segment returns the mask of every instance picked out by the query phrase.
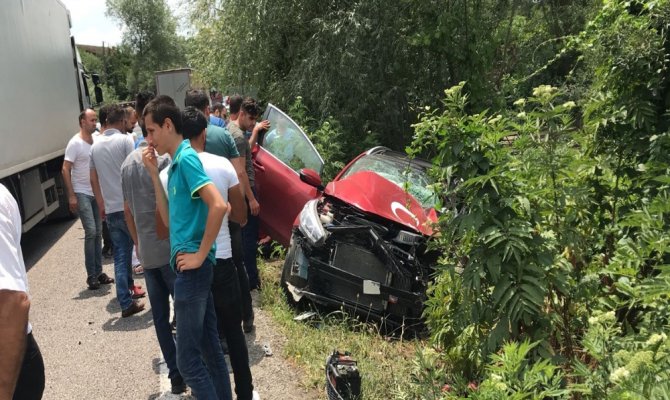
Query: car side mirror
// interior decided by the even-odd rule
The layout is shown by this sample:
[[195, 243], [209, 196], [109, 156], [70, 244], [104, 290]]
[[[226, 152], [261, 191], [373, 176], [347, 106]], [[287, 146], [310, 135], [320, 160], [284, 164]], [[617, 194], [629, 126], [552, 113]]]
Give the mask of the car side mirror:
[[94, 74], [91, 74], [92, 81], [94, 85], [95, 86], [96, 86], [100, 84], [100, 78], [99, 74], [98, 74], [92, 73]]
[[324, 189], [321, 178], [317, 172], [308, 168], [304, 168], [299, 171], [300, 180], [305, 183], [316, 188], [319, 191], [323, 191]]
[[94, 92], [97, 105], [98, 104], [102, 103], [104, 101], [103, 96], [102, 88], [98, 86], [97, 85], [94, 89]]

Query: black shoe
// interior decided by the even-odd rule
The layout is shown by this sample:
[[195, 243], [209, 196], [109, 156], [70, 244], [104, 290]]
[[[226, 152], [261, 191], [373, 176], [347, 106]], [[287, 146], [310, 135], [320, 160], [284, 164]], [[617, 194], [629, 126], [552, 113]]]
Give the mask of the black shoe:
[[180, 394], [185, 392], [186, 390], [186, 385], [183, 379], [180, 375], [175, 376], [177, 377], [171, 378], [171, 393], [174, 394]]
[[253, 331], [254, 327], [254, 317], [252, 313], [252, 316], [249, 318], [243, 321], [242, 325], [244, 334], [245, 333], [249, 333]]
[[100, 283], [97, 278], [93, 277], [88, 277], [86, 282], [89, 290], [96, 290], [100, 288]]
[[133, 301], [131, 305], [131, 306], [124, 310], [122, 310], [122, 318], [125, 318], [131, 316], [140, 312], [144, 310], [145, 306], [145, 305], [136, 301]]

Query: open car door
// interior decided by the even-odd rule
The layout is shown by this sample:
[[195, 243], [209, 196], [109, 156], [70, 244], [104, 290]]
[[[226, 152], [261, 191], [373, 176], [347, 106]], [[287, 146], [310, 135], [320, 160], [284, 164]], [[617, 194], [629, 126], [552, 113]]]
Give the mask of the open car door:
[[259, 140], [259, 146], [255, 149], [253, 161], [255, 170], [255, 182], [260, 209], [261, 230], [283, 245], [288, 247], [294, 220], [307, 201], [317, 197], [318, 193], [314, 187], [302, 182], [299, 176], [299, 171], [304, 168], [312, 169], [320, 175], [322, 171], [324, 162], [309, 139], [302, 130], [292, 119], [272, 104], [268, 104], [267, 108], [262, 118], [269, 120], [271, 127]]

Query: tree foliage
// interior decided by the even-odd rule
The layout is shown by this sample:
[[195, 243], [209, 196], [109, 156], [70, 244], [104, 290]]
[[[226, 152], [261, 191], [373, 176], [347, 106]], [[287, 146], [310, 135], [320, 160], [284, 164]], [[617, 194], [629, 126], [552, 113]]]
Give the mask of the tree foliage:
[[124, 29], [123, 34], [123, 51], [128, 51], [132, 56], [126, 79], [127, 90], [133, 95], [140, 90], [149, 89], [155, 89], [154, 72], [161, 70], [185, 66], [185, 40], [176, 34], [177, 23], [165, 0], [106, 0], [107, 14], [116, 19]]

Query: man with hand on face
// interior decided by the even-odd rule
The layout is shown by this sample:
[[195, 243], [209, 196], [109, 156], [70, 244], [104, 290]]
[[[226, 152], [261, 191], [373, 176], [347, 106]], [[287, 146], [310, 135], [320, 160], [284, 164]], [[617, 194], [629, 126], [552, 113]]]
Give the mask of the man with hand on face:
[[[167, 228], [156, 211], [155, 195], [150, 175], [143, 164], [142, 153], [151, 143], [151, 139], [140, 141], [137, 149], [128, 156], [121, 167], [125, 217], [129, 232], [140, 254], [143, 263], [145, 279], [156, 334], [161, 351], [168, 367], [168, 377], [171, 382], [171, 390], [173, 394], [183, 393], [187, 388], [177, 368], [176, 357], [176, 349], [170, 324], [170, 296], [174, 296], [175, 273], [170, 266], [170, 244], [167, 234]], [[171, 162], [167, 156], [160, 156], [158, 160], [158, 168], [165, 171]], [[174, 101], [167, 96], [159, 96], [156, 101], [174, 105]]]
[[[180, 110], [175, 106], [158, 102], [156, 98], [148, 104], [143, 113], [147, 138], [152, 144], [143, 151], [143, 162], [151, 177], [156, 197], [156, 204], [165, 225], [169, 226], [171, 251], [170, 263], [176, 274], [174, 290], [174, 301], [177, 324], [177, 366], [182, 376], [197, 398], [201, 400], [215, 399], [224, 400], [232, 399], [232, 395], [227, 366], [218, 338], [216, 316], [211, 288], [213, 281], [213, 267], [216, 262], [215, 251], [215, 242], [228, 206], [206, 173], [196, 152], [182, 135], [182, 119]], [[173, 160], [168, 172], [167, 199], [160, 180], [156, 153], [161, 154], [169, 153]]]

